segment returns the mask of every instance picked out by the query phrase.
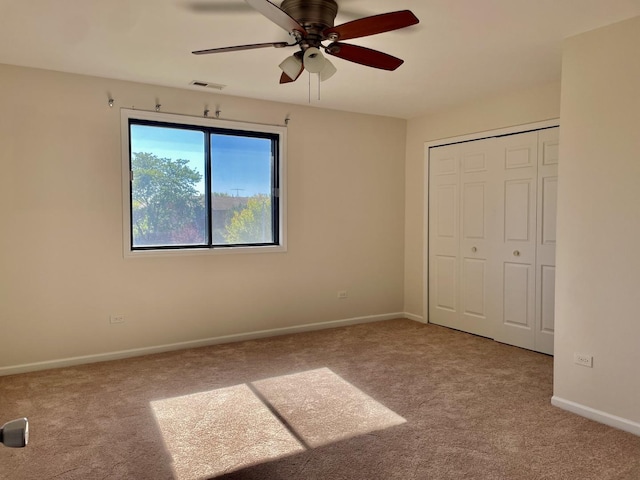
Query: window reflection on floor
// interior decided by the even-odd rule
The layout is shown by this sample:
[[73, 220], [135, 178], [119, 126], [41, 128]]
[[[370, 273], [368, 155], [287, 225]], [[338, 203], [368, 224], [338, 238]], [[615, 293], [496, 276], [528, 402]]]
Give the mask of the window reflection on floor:
[[256, 388], [309, 446], [316, 447], [405, 423], [404, 419], [347, 382], [327, 368], [263, 380], [252, 383]]
[[327, 368], [256, 381], [249, 385], [245, 384], [150, 402], [168, 451], [172, 457], [176, 478], [180, 480], [210, 478], [256, 464], [273, 460], [338, 441], [405, 423], [404, 419], [347, 382]]

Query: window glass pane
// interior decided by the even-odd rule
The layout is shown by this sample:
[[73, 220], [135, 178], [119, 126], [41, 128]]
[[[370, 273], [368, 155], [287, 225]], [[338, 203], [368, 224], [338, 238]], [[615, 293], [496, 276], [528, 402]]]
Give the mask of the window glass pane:
[[272, 157], [272, 139], [262, 138], [217, 134], [211, 134], [211, 154], [213, 243], [221, 245], [274, 243], [272, 196], [272, 174], [273, 170]]
[[144, 125], [132, 124], [130, 128], [131, 164], [133, 179], [131, 188], [132, 232], [132, 247], [191, 245], [200, 245], [207, 244], [207, 236], [204, 175], [205, 171], [204, 135], [202, 131]]

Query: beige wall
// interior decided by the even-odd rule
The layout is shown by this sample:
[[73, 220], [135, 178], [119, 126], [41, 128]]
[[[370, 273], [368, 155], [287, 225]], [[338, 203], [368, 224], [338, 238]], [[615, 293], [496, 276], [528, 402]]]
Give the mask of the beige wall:
[[[640, 16], [632, 19], [568, 39], [565, 43], [563, 61], [561, 151], [559, 182], [556, 305], [556, 332], [554, 394], [556, 398], [635, 422], [640, 433], [640, 321], [638, 301], [640, 286]], [[594, 355], [594, 364], [592, 370], [573, 364], [574, 352]]]
[[[0, 66], [0, 214], [2, 233], [0, 237], [0, 368], [5, 367], [307, 324], [403, 312], [405, 120], [401, 120], [267, 102], [9, 66]], [[212, 111], [219, 105], [223, 118], [282, 124], [287, 113], [291, 115], [288, 137], [288, 253], [276, 254], [202, 256], [123, 259], [120, 136], [120, 106], [152, 110], [158, 100], [163, 111], [201, 115], [207, 104]], [[109, 314], [124, 314], [126, 324], [109, 325]], [[347, 300], [337, 300], [338, 290], [348, 290]], [[117, 101], [112, 109], [106, 104], [109, 94]]]
[[427, 307], [424, 296], [423, 265], [424, 170], [424, 143], [431, 141], [556, 118], [560, 117], [560, 82], [554, 82], [522, 90], [484, 99], [442, 112], [409, 120], [407, 128], [406, 192], [405, 261], [404, 279], [405, 287], [405, 312], [418, 316], [422, 316]]

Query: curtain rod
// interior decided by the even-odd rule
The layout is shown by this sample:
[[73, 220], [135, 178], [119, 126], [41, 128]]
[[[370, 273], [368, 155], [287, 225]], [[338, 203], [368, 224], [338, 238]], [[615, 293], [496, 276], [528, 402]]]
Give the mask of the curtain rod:
[[[210, 108], [205, 107], [202, 116], [178, 112], [161, 111], [162, 104], [156, 102], [154, 111], [142, 108], [136, 108], [135, 106], [127, 107], [121, 107], [121, 108], [150, 113], [162, 113], [193, 118], [205, 118], [215, 120], [221, 120], [229, 122], [246, 123], [250, 123], [258, 125], [284, 127], [288, 127], [291, 118], [289, 114], [285, 116], [283, 124], [275, 124], [245, 120], [234, 119], [221, 117], [222, 110], [217, 106], [215, 112], [215, 117], [209, 117]], [[108, 100], [108, 107], [113, 108], [115, 101], [111, 96]]]

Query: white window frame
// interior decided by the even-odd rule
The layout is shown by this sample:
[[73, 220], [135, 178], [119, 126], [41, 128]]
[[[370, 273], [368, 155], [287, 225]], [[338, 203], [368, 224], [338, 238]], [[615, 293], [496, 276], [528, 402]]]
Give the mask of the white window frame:
[[[123, 239], [123, 253], [125, 258], [138, 257], [200, 255], [215, 255], [269, 253], [281, 253], [287, 251], [286, 235], [287, 231], [287, 185], [286, 164], [287, 128], [283, 126], [231, 121], [204, 117], [196, 117], [185, 115], [127, 109], [121, 109], [121, 141], [122, 175]], [[131, 240], [131, 231], [132, 227], [131, 208], [130, 136], [129, 119], [138, 120], [144, 120], [186, 125], [223, 128], [229, 130], [234, 130], [275, 134], [279, 136], [278, 146], [279, 150], [278, 168], [279, 182], [278, 241], [277, 245], [241, 245], [216, 248], [197, 247], [197, 248], [156, 249], [138, 250], [132, 249]]]

